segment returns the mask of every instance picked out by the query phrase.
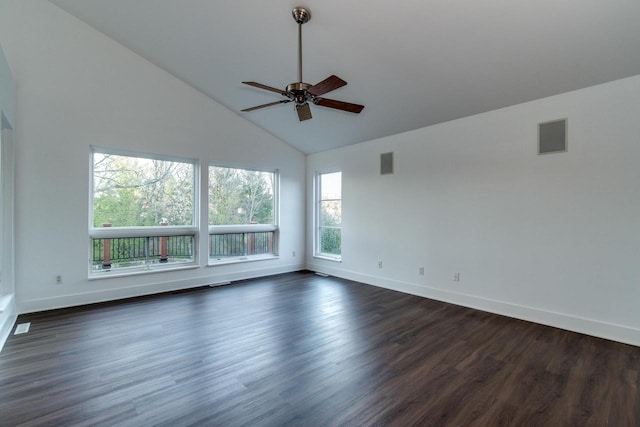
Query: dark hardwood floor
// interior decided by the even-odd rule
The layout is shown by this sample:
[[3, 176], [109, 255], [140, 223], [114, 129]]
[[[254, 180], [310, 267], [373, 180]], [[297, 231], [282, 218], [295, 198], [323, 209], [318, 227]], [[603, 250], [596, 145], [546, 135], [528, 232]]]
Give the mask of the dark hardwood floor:
[[441, 426], [640, 426], [640, 348], [473, 310], [335, 278], [322, 278], [307, 271], [241, 282], [218, 288], [203, 288], [96, 305], [19, 316], [18, 323], [31, 322], [31, 332], [9, 338], [0, 356], [0, 426], [132, 425], [298, 426]]

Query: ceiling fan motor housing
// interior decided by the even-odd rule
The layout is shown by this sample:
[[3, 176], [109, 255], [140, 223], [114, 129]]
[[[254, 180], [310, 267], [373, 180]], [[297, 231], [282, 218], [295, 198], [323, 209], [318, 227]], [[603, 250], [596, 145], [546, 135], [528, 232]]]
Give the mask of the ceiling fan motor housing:
[[309, 94], [307, 91], [312, 85], [307, 83], [299, 82], [297, 83], [293, 83], [289, 84], [286, 88], [286, 92], [291, 95], [293, 99], [297, 105], [302, 105], [306, 103], [309, 98]]

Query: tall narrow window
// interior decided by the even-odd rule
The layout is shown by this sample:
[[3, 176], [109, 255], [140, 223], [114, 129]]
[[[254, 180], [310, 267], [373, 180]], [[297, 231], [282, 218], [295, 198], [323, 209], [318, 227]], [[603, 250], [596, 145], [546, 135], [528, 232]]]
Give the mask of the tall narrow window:
[[277, 182], [278, 176], [277, 171], [261, 171], [210, 165], [209, 170], [209, 207], [208, 211], [209, 223], [209, 258], [211, 263], [232, 262], [269, 258], [277, 256]]
[[173, 267], [182, 264], [195, 263], [196, 209], [195, 187], [196, 164], [194, 160], [177, 159], [150, 155], [135, 155], [98, 149], [92, 151], [92, 184], [90, 237], [91, 241], [91, 273], [116, 270], [121, 271]]
[[319, 173], [316, 178], [317, 209], [316, 214], [316, 244], [315, 251], [317, 256], [337, 259], [341, 259], [341, 230], [342, 208], [342, 195], [341, 172], [333, 172], [329, 173]]

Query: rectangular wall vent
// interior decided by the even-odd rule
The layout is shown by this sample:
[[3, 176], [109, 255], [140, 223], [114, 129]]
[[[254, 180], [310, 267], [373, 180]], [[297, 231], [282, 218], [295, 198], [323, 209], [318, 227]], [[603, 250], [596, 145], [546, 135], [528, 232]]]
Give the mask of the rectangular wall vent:
[[561, 119], [538, 124], [538, 154], [547, 154], [565, 152], [567, 151], [567, 119]]
[[393, 168], [394, 170], [393, 163], [393, 152], [389, 152], [387, 153], [382, 153], [380, 156], [380, 174], [383, 175], [389, 174], [393, 174]]

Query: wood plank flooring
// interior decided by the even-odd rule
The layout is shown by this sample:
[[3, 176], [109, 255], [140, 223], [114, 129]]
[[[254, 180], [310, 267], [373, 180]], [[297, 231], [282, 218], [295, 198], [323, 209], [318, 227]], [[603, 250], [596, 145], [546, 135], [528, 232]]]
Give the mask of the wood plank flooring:
[[116, 302], [19, 316], [18, 322], [32, 322], [29, 334], [10, 336], [0, 356], [0, 426], [122, 425], [129, 426], [529, 426], [640, 426], [640, 348], [451, 305], [340, 279], [300, 272], [234, 283], [220, 288], [202, 288]]

